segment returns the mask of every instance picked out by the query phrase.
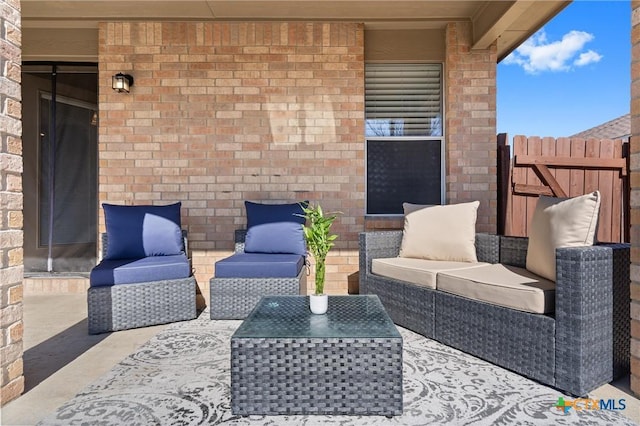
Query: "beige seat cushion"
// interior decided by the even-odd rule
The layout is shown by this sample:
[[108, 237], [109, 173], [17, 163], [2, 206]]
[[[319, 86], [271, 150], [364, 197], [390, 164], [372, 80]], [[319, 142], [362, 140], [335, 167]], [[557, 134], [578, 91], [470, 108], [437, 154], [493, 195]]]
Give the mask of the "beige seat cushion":
[[495, 264], [476, 268], [438, 273], [436, 289], [468, 298], [523, 311], [540, 314], [553, 312], [555, 305], [555, 283], [536, 275], [525, 269], [501, 264]]
[[405, 215], [403, 235], [399, 257], [461, 262], [477, 262], [475, 246], [475, 228], [479, 201], [474, 202], [421, 208]]
[[556, 263], [555, 254], [557, 248], [565, 247], [588, 246], [593, 245], [596, 233], [600, 201], [599, 191], [572, 198], [560, 198], [540, 196], [536, 205], [529, 231], [529, 238], [526, 262], [526, 268], [532, 272], [555, 282], [556, 278]]
[[372, 272], [375, 274], [399, 280], [434, 289], [436, 288], [436, 277], [439, 272], [490, 265], [481, 261], [476, 263], [464, 262], [436, 261], [421, 259], [396, 257], [394, 258], [388, 258], [374, 259], [372, 262]]

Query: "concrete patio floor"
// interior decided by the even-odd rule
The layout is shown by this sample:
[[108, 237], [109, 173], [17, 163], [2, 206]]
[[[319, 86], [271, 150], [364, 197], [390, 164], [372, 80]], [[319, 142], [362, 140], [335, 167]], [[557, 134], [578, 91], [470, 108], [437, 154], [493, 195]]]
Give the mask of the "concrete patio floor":
[[2, 407], [0, 414], [0, 425], [33, 425], [49, 415], [89, 384], [107, 372], [116, 364], [166, 326], [156, 326], [96, 335], [87, 335], [87, 317], [86, 294], [50, 294], [24, 296], [24, 363], [25, 391], [22, 396]]
[[[86, 294], [44, 294], [40, 295], [25, 295], [24, 300], [24, 358], [25, 394], [0, 409], [0, 425], [33, 425], [54, 412], [61, 405], [74, 396], [87, 385], [107, 372], [116, 364], [160, 331], [165, 326], [156, 326], [97, 335], [87, 335]], [[597, 399], [626, 399], [626, 408], [622, 413], [640, 425], [640, 401], [632, 396], [629, 387], [629, 376], [597, 389], [591, 396]]]

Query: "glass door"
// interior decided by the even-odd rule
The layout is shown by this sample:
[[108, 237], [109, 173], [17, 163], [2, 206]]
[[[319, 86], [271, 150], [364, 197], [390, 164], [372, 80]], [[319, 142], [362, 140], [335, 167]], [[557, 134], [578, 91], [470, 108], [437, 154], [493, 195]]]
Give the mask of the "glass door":
[[95, 66], [69, 65], [27, 65], [23, 66], [23, 140], [24, 158], [23, 191], [25, 196], [24, 205], [24, 258], [25, 272], [88, 272], [96, 264], [97, 212], [97, 76]]

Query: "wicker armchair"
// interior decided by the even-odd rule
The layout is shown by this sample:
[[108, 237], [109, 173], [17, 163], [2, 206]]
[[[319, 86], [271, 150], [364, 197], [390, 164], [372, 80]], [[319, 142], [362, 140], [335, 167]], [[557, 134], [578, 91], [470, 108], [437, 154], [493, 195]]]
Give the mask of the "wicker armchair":
[[[193, 319], [196, 317], [196, 280], [190, 272], [188, 277], [172, 279], [103, 286], [93, 286], [89, 288], [87, 297], [88, 307], [88, 334], [94, 334], [128, 329]], [[107, 252], [108, 242], [107, 234], [103, 232], [102, 237], [103, 254]], [[188, 253], [188, 246], [187, 233], [183, 230], [184, 253]]]
[[[272, 295], [294, 295], [303, 294], [306, 289], [306, 268], [303, 267], [295, 277], [237, 277], [229, 278], [213, 277], [210, 281], [210, 319], [245, 319], [262, 297]], [[246, 234], [246, 229], [239, 229], [234, 232], [235, 246], [235, 253], [243, 253]]]

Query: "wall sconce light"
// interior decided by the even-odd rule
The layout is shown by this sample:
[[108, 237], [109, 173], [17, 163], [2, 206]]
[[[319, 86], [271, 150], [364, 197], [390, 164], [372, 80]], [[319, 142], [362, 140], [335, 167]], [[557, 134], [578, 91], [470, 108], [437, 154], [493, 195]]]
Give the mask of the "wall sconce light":
[[134, 83], [134, 77], [128, 74], [119, 73], [112, 76], [112, 87], [114, 91], [122, 93], [122, 92], [129, 93], [131, 87]]

